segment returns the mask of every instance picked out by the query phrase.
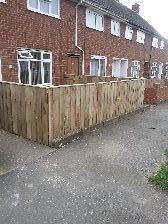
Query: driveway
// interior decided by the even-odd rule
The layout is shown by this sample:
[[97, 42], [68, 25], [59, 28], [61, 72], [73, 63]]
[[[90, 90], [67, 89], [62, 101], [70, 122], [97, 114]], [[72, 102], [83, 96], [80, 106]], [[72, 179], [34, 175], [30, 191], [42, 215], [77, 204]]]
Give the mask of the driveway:
[[[105, 223], [114, 224], [168, 224], [168, 194], [155, 189], [147, 182], [147, 176], [156, 170], [165, 159], [164, 152], [168, 145], [168, 103], [163, 103], [156, 107], [151, 107], [150, 109], [129, 115], [115, 123], [106, 126], [102, 128], [93, 130], [90, 134], [86, 134], [54, 152], [49, 152], [47, 147], [38, 145], [42, 150], [48, 152], [42, 157], [27, 163], [27, 165], [20, 164], [18, 168], [0, 177], [0, 224], [101, 224]], [[32, 149], [37, 145], [31, 142]], [[0, 145], [2, 149], [4, 145]]]

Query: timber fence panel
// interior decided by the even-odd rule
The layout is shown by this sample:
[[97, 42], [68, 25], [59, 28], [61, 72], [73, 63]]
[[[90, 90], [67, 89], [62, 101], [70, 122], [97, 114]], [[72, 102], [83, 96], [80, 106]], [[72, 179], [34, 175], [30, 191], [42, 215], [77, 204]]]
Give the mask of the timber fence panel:
[[0, 128], [38, 142], [43, 144], [50, 145], [56, 141], [85, 129], [133, 111], [143, 106], [144, 96], [145, 80], [131, 80], [103, 82], [89, 83], [85, 84], [65, 85], [54, 87], [47, 87], [26, 85], [4, 82], [0, 82]]

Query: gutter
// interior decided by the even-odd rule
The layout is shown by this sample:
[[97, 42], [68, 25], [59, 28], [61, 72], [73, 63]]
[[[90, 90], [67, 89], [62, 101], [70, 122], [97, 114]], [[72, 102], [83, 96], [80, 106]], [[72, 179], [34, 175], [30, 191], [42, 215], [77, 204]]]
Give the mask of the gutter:
[[82, 59], [82, 75], [85, 75], [85, 53], [83, 49], [79, 46], [78, 45], [78, 6], [82, 4], [83, 0], [80, 0], [75, 7], [76, 18], [75, 25], [75, 47], [79, 49], [82, 53], [83, 58]]

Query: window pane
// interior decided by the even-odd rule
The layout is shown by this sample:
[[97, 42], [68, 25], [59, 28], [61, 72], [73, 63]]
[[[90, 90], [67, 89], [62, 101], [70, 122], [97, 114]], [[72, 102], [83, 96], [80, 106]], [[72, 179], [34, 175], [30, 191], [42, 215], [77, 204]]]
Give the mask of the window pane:
[[100, 31], [103, 31], [103, 16], [99, 15], [97, 15], [96, 18], [96, 29]]
[[100, 61], [100, 76], [105, 76], [105, 61], [106, 60], [102, 59]]
[[48, 53], [44, 53], [43, 55], [43, 59], [50, 59], [50, 54]]
[[33, 85], [40, 84], [42, 83], [41, 74], [41, 62], [37, 61], [32, 61], [30, 62], [31, 76], [31, 84]]
[[28, 66], [28, 62], [26, 61], [21, 61], [19, 62], [20, 66], [20, 77], [21, 83], [25, 84], [29, 84], [29, 75]]
[[31, 8], [38, 9], [38, 0], [29, 0], [29, 5]]
[[35, 51], [31, 51], [31, 55], [33, 56], [33, 59], [41, 60], [41, 52]]
[[99, 72], [99, 60], [97, 59], [92, 59], [91, 62], [91, 76], [98, 76], [99, 75], [98, 70]]
[[96, 28], [96, 22], [95, 24], [96, 20], [95, 22], [96, 18], [96, 17], [95, 13], [89, 10], [87, 11], [86, 22], [86, 26], [92, 28]]
[[60, 0], [52, 0], [51, 5], [51, 14], [58, 15], [59, 14], [58, 11], [58, 1]]
[[40, 0], [40, 11], [46, 13], [50, 14], [49, 13], [49, 5], [50, 3], [49, 2]]
[[43, 63], [44, 73], [44, 83], [50, 83], [50, 63], [43, 62], [45, 63]]

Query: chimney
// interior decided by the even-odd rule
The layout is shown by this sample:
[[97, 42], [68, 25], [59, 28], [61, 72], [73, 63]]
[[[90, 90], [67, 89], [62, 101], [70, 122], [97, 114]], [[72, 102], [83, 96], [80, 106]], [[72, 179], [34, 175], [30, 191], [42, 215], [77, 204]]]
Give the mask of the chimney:
[[136, 12], [138, 15], [140, 10], [140, 5], [138, 3], [134, 3], [136, 4], [132, 5], [132, 10]]

